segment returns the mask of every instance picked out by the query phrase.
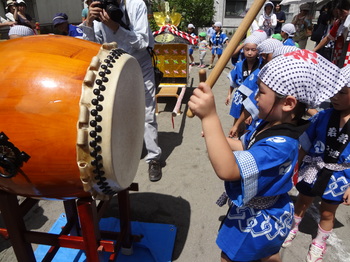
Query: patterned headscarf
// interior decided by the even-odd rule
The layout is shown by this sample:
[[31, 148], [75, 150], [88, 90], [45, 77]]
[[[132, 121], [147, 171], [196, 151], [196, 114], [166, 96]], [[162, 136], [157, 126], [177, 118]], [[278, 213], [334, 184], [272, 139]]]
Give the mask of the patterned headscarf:
[[349, 87], [350, 87], [350, 65], [348, 65], [346, 66], [342, 68], [341, 67], [341, 71], [344, 76], [346, 80], [346, 86]]
[[250, 43], [248, 44], [254, 44], [259, 45], [261, 43], [261, 39], [259, 37], [252, 34], [253, 35], [248, 36], [244, 41], [244, 44]]
[[258, 45], [258, 50], [260, 54], [268, 54], [272, 53], [279, 47], [283, 46], [283, 44], [282, 42], [278, 40], [273, 38], [270, 38], [265, 40]]
[[340, 69], [335, 65], [320, 55], [315, 52], [307, 50], [299, 50], [276, 57], [266, 64], [260, 71], [258, 76], [262, 82], [274, 91], [282, 95], [290, 95], [295, 97], [300, 102], [304, 103], [311, 108], [315, 108], [321, 103], [327, 99], [334, 96], [341, 88], [345, 86], [347, 82]]
[[272, 59], [278, 56], [294, 51], [300, 50], [301, 49], [295, 46], [287, 46], [283, 45], [282, 47], [279, 47], [273, 52]]
[[260, 42], [262, 42], [268, 38], [268, 37], [265, 31], [259, 29], [254, 31], [253, 31], [251, 35], [253, 35], [259, 38], [260, 40]]

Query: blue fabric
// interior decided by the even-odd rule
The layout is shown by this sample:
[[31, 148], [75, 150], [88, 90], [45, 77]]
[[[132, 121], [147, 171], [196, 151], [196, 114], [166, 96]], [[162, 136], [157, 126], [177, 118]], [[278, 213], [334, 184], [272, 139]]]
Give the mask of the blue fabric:
[[[231, 70], [229, 74], [228, 73], [228, 77], [230, 81], [230, 86], [234, 88], [238, 88], [243, 82], [243, 63], [245, 59], [244, 60], [236, 64], [235, 68]], [[230, 115], [238, 119], [242, 111], [242, 109], [243, 95], [239, 92], [236, 90], [234, 93], [232, 100], [230, 111]]]
[[[233, 152], [240, 170], [241, 180], [233, 182], [225, 182], [225, 186], [227, 194], [234, 204], [224, 221], [217, 238], [217, 244], [230, 259], [236, 261], [246, 261], [257, 260], [277, 253], [288, 234], [291, 228], [292, 224], [294, 209], [293, 205], [288, 195], [288, 191], [293, 187], [292, 178], [298, 155], [298, 148], [299, 144], [298, 140], [290, 137], [277, 135], [264, 138], [254, 143], [248, 150]], [[277, 202], [267, 209], [254, 209], [245, 205], [255, 196], [265, 197], [270, 196], [279, 196]], [[247, 146], [251, 138], [252, 132], [244, 136], [245, 146]]]
[[82, 38], [83, 34], [83, 31], [78, 27], [71, 24], [69, 24], [69, 29], [68, 36], [77, 37], [78, 37]]
[[[302, 147], [307, 153], [309, 155], [313, 157], [322, 157], [323, 160], [325, 156], [325, 150], [327, 146], [326, 141], [326, 135], [333, 135], [328, 132], [328, 123], [334, 109], [327, 109], [319, 112], [310, 119], [311, 123], [309, 127], [304, 134], [300, 137], [300, 143]], [[346, 190], [350, 185], [350, 168], [342, 171], [335, 171], [331, 177], [329, 182], [322, 197], [324, 199], [341, 203], [343, 202], [342, 198]], [[350, 142], [340, 155], [337, 163], [350, 163]], [[306, 168], [307, 164], [303, 162], [300, 167], [300, 169]], [[311, 189], [315, 181], [314, 180], [312, 184], [308, 184]], [[301, 180], [305, 183], [307, 182]]]
[[212, 48], [211, 53], [214, 55], [222, 55], [223, 51], [223, 48], [215, 47], [216, 48]]
[[235, 68], [231, 70], [228, 76], [230, 82], [230, 86], [234, 88], [238, 88], [234, 93], [231, 105], [230, 111], [230, 115], [235, 118], [239, 118], [244, 106], [253, 117], [257, 117], [257, 113], [258, 109], [257, 104], [255, 97], [258, 89], [257, 82], [257, 76], [260, 70], [261, 59], [259, 62], [259, 67], [255, 70], [244, 80], [243, 71], [243, 64], [245, 60], [244, 58], [242, 62], [237, 63]]
[[283, 43], [283, 45], [288, 46], [295, 46], [295, 43], [293, 39], [291, 38], [287, 38]]
[[258, 78], [258, 74], [260, 70], [260, 68], [258, 68], [250, 74], [248, 78], [246, 78], [242, 84], [238, 89], [239, 92], [243, 94], [246, 98], [242, 101], [243, 106], [249, 113], [252, 117], [253, 119], [257, 119], [258, 118], [258, 114], [259, 112], [257, 102], [255, 98], [257, 94], [258, 90], [258, 86], [257, 82]]
[[228, 41], [228, 38], [226, 34], [222, 32], [219, 33], [221, 34], [215, 34], [211, 37], [210, 41], [212, 48], [212, 54], [214, 54], [221, 55], [223, 51], [223, 46], [226, 41]]
[[[118, 254], [116, 262], [168, 262], [172, 261], [172, 256], [176, 233], [176, 227], [172, 225], [151, 223], [136, 222], [132, 221], [131, 223], [132, 235], [144, 235], [140, 242], [135, 242], [133, 245], [133, 255], [128, 255]], [[81, 250], [66, 248], [60, 248], [52, 261], [55, 262], [68, 261], [67, 258], [69, 258], [69, 261], [80, 262], [86, 261], [86, 254]], [[102, 230], [116, 232], [120, 232], [120, 220], [113, 217], [105, 218], [100, 220], [100, 229]], [[66, 223], [67, 222], [65, 214], [61, 214], [58, 219], [48, 233], [59, 234]], [[35, 252], [35, 257], [37, 261], [42, 261], [50, 247], [45, 245], [39, 245]], [[110, 254], [111, 253], [103, 252], [103, 261], [108, 261]]]
[[[195, 45], [189, 45], [189, 55], [192, 55], [195, 47], [197, 46]], [[193, 37], [196, 37], [196, 34], [194, 33], [189, 34]]]

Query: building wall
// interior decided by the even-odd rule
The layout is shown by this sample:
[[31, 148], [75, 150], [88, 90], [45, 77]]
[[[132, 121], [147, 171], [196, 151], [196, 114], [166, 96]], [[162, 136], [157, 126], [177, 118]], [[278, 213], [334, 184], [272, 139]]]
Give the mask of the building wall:
[[[42, 25], [47, 25], [52, 23], [52, 19], [56, 13], [62, 12], [67, 14], [69, 18], [69, 23], [77, 24], [81, 23], [81, 12], [83, 8], [83, 4], [82, 0], [25, 0], [27, 7], [27, 12], [32, 16], [34, 20]], [[0, 9], [0, 16], [4, 17], [5, 13], [6, 0], [1, 0]]]
[[73, 24], [77, 24], [81, 23], [81, 13], [83, 8], [83, 4], [81, 0], [33, 0], [34, 4], [35, 15], [38, 21], [43, 25], [52, 23], [52, 19], [56, 13], [62, 12], [68, 14], [69, 22]]

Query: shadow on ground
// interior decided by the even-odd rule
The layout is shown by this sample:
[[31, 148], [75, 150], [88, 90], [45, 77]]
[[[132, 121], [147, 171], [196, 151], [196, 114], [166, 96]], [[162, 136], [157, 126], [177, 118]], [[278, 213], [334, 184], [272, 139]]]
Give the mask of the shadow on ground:
[[[304, 217], [302, 221], [299, 226], [299, 231], [312, 236], [312, 239], [316, 237], [318, 228], [318, 224], [320, 219], [320, 215], [319, 208], [320, 210], [321, 199], [320, 197], [316, 197], [311, 205], [306, 212]], [[334, 225], [334, 229], [344, 227], [344, 226], [340, 221], [335, 218]], [[296, 199], [296, 197], [292, 197], [293, 202], [295, 203]]]
[[[153, 193], [131, 193], [130, 196], [131, 216], [131, 220], [134, 221], [152, 223], [168, 224], [175, 225], [177, 229], [175, 244], [173, 252], [173, 260], [176, 260], [180, 255], [185, 245], [189, 229], [191, 212], [190, 205], [188, 201], [180, 197], [176, 197], [168, 195]], [[119, 206], [117, 197], [114, 197], [111, 201], [103, 217], [115, 217], [119, 218]]]
[[[48, 219], [44, 214], [44, 209], [38, 205], [38, 203], [32, 207], [32, 209], [23, 217], [26, 227], [27, 231], [40, 229], [48, 220]], [[0, 237], [0, 252], [12, 246], [10, 239], [5, 239], [2, 237]], [[2, 218], [2, 216], [0, 216], [0, 228], [6, 228], [5, 224]]]

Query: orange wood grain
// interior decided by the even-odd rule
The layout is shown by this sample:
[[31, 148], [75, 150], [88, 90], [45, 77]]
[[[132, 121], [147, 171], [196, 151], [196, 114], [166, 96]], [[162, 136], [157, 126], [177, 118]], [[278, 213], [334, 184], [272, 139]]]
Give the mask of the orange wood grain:
[[5, 133], [16, 147], [30, 155], [29, 161], [25, 163], [18, 174], [12, 178], [0, 178], [0, 189], [19, 195], [42, 198], [63, 199], [74, 198], [88, 195], [83, 190], [76, 161], [76, 143], [77, 131], [76, 127], [79, 113], [79, 105], [82, 83], [91, 60], [99, 51], [100, 45], [87, 41], [69, 37], [50, 35], [39, 35], [0, 42], [0, 55], [1, 59], [0, 68], [0, 131]]

